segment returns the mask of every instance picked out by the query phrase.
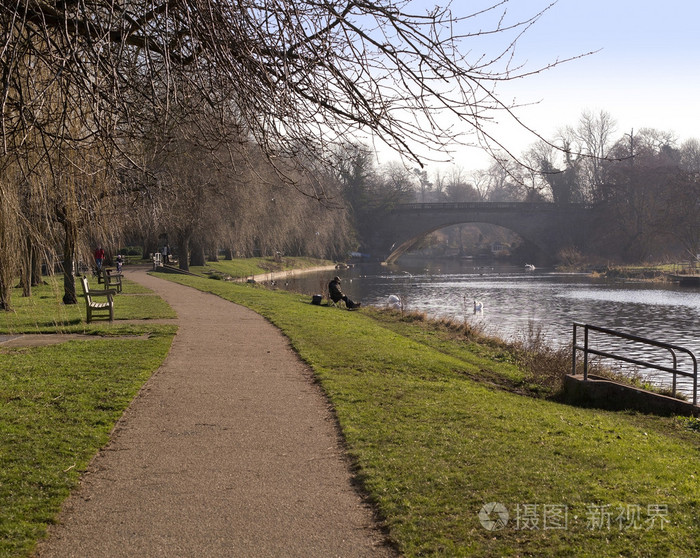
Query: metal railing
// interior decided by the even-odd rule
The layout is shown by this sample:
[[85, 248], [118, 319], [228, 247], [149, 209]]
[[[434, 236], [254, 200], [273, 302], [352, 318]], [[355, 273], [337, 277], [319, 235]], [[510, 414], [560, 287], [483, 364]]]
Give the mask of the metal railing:
[[[698, 366], [696, 356], [686, 348], [641, 337], [601, 327], [573, 322], [572, 374], [576, 375], [577, 351], [583, 351], [583, 371], [584, 381], [588, 379], [588, 355], [596, 355], [673, 374], [672, 393], [675, 397], [676, 391], [677, 376], [693, 378], [693, 405], [697, 405]], [[668, 350], [672, 358], [673, 367], [665, 366], [600, 350], [589, 348], [589, 335], [591, 331], [601, 333], [606, 335]], [[678, 370], [678, 360], [677, 353], [682, 353], [689, 356], [693, 364], [693, 372]], [[584, 346], [578, 345], [578, 328], [583, 328], [584, 338]]]

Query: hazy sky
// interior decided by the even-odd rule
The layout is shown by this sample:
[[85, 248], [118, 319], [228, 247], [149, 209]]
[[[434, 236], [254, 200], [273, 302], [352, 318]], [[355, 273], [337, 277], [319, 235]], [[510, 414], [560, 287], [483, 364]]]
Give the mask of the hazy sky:
[[[533, 70], [550, 62], [594, 51], [599, 51], [582, 59], [571, 61], [537, 75], [505, 84], [500, 89], [503, 100], [538, 104], [520, 109], [518, 113], [525, 122], [546, 137], [553, 137], [559, 128], [575, 124], [584, 110], [608, 112], [617, 121], [616, 136], [648, 126], [674, 132], [680, 141], [693, 137], [700, 139], [700, 0], [671, 0], [648, 2], [637, 0], [558, 0], [518, 42], [516, 60]], [[510, 149], [519, 154], [535, 139], [509, 124], [504, 117], [502, 124], [492, 130]], [[539, 0], [509, 0], [498, 13], [507, 10], [507, 21], [515, 21], [535, 14], [551, 3]], [[474, 149], [458, 153], [459, 164], [467, 169], [483, 167], [486, 159]], [[452, 10], [456, 16], [496, 2], [487, 0], [454, 0]], [[414, 0], [412, 5], [423, 9], [436, 4], [445, 5], [438, 0]], [[487, 52], [490, 44], [474, 42]]]

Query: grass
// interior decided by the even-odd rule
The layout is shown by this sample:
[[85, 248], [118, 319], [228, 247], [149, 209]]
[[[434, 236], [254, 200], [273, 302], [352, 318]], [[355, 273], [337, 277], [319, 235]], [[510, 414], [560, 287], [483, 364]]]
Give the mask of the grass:
[[167, 355], [176, 326], [152, 324], [120, 324], [119, 320], [175, 316], [162, 299], [132, 282], [124, 281], [124, 293], [116, 296], [116, 320], [113, 324], [103, 321], [86, 324], [82, 321], [85, 314], [84, 304], [66, 306], [61, 303], [62, 292], [56, 278], [48, 278], [47, 284], [36, 288], [32, 298], [22, 298], [19, 291], [13, 294], [14, 312], [0, 312], [0, 334], [25, 333], [85, 333], [93, 336], [45, 347], [0, 348], [0, 506], [0, 556], [28, 556], [57, 515], [61, 505], [96, 452], [107, 443], [114, 425], [141, 387]]
[[[89, 324], [85, 323], [86, 310], [81, 288], [78, 280], [76, 280], [78, 303], [74, 305], [65, 305], [62, 301], [63, 290], [62, 277], [45, 277], [45, 284], [32, 288], [32, 297], [21, 297], [21, 289], [15, 289], [11, 299], [13, 310], [9, 312], [0, 312], [0, 334], [21, 333], [76, 333], [113, 334], [136, 333], [147, 330], [148, 327], [119, 323], [124, 320], [138, 320], [176, 317], [174, 311], [159, 297], [150, 291], [127, 279], [123, 279], [123, 292], [115, 296], [115, 321], [111, 324], [104, 320], [95, 320]], [[99, 290], [104, 288], [95, 278], [89, 277], [90, 288]]]
[[297, 269], [305, 269], [323, 266], [333, 266], [334, 262], [314, 258], [300, 257], [284, 257], [277, 261], [271, 257], [259, 258], [238, 258], [230, 260], [221, 260], [217, 262], [208, 262], [206, 266], [200, 267], [192, 266], [191, 272], [202, 274], [209, 274], [214, 273], [235, 278], [243, 278], [267, 273]]
[[697, 269], [688, 261], [682, 261], [674, 263], [656, 263], [633, 265], [623, 265], [606, 267], [593, 274], [596, 276], [601, 276], [607, 278], [649, 281], [666, 282], [671, 281], [670, 274], [690, 274], [697, 273]]
[[[390, 322], [366, 311], [352, 312], [310, 305], [309, 297], [192, 277], [167, 276], [172, 280], [199, 288], [253, 308], [283, 330], [304, 360], [310, 364], [335, 409], [357, 476], [378, 511], [394, 543], [405, 556], [653, 556], [697, 557], [700, 553], [700, 480], [700, 441], [695, 422], [629, 413], [615, 413], [567, 406], [545, 398], [515, 394], [513, 386], [529, 384], [529, 373], [501, 348], [446, 336], [419, 324]], [[493, 532], [483, 527], [477, 514], [487, 503], [501, 503], [511, 515], [505, 528]]]
[[[446, 354], [450, 354], [473, 365], [476, 373], [471, 376], [481, 383], [492, 383], [502, 389], [517, 393], [540, 397], [556, 397], [563, 386], [563, 376], [570, 368], [571, 354], [568, 349], [555, 350], [545, 345], [543, 337], [534, 332], [520, 341], [508, 342], [486, 335], [479, 327], [467, 322], [460, 323], [447, 319], [430, 320], [424, 313], [414, 312], [403, 313], [391, 310], [370, 307], [364, 311], [384, 326], [402, 335]], [[493, 372], [493, 363], [498, 363], [497, 372]]]

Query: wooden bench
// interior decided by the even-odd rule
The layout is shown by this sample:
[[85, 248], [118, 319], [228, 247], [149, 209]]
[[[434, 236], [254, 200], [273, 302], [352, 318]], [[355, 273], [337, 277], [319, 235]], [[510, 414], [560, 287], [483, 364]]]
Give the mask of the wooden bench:
[[122, 279], [123, 275], [121, 273], [117, 273], [110, 269], [103, 268], [102, 273], [102, 278], [106, 289], [114, 288], [118, 294], [122, 292]]
[[[113, 289], [103, 290], [90, 290], [89, 287], [87, 277], [83, 276], [81, 280], [84, 296], [86, 300], [87, 316], [87, 323], [92, 322], [93, 313], [104, 312], [108, 312], [109, 316], [109, 321], [112, 322], [114, 318], [114, 296], [117, 292]], [[107, 302], [96, 302], [92, 300], [93, 296], [107, 296]]]

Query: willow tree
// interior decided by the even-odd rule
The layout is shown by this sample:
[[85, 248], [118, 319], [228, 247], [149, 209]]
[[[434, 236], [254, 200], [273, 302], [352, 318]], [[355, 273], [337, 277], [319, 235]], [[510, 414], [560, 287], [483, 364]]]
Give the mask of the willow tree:
[[[454, 140], [473, 141], [474, 134], [479, 140], [494, 141], [483, 126], [493, 111], [512, 109], [495, 94], [495, 84], [540, 70], [511, 68], [517, 37], [539, 19], [541, 12], [522, 20], [510, 19], [503, 0], [472, 14], [454, 15], [448, 8], [414, 9], [409, 0], [242, 0], [234, 2], [222, 0], [8, 0], [0, 4], [1, 120], [1, 148], [4, 161], [31, 150], [44, 148], [49, 159], [63, 143], [104, 142], [112, 145], [102, 152], [120, 155], [109, 160], [110, 165], [134, 164], [129, 143], [154, 121], [162, 121], [171, 112], [190, 105], [193, 94], [221, 112], [234, 111], [246, 130], [246, 138], [255, 142], [272, 162], [282, 156], [286, 162], [301, 152], [322, 158], [331, 156], [336, 146], [353, 140], [360, 131], [372, 134], [411, 159], [420, 160], [414, 146], [441, 149]], [[490, 50], [494, 34], [506, 38], [490, 55], [471, 55]], [[22, 140], [32, 131], [44, 141], [27, 146]], [[54, 93], [48, 108], [46, 91]], [[322, 197], [321, 186], [310, 194]]]
[[[16, 224], [15, 236], [19, 238], [19, 246], [0, 243], [0, 266], [7, 267], [13, 262], [19, 262], [22, 268], [0, 270], [1, 274], [20, 273], [25, 294], [29, 294], [32, 274], [37, 265], [36, 258], [45, 246], [61, 247], [64, 275], [64, 302], [76, 303], [74, 273], [81, 231], [101, 223], [99, 208], [104, 206], [103, 198], [114, 191], [106, 186], [113, 169], [109, 162], [109, 152], [115, 145], [110, 136], [102, 132], [106, 120], [100, 106], [85, 100], [86, 90], [90, 88], [88, 73], [93, 73], [92, 81], [96, 83], [97, 68], [89, 69], [90, 61], [79, 57], [72, 43], [76, 38], [44, 22], [40, 24], [33, 22], [29, 14], [35, 2], [10, 4], [4, 2], [0, 10], [3, 28], [2, 62], [3, 66], [2, 139], [0, 162], [0, 180], [11, 183], [18, 202], [9, 206], [17, 213], [12, 221]], [[65, 68], [74, 65], [84, 66], [83, 81]], [[9, 198], [6, 187], [2, 201], [4, 206]], [[56, 237], [57, 223], [62, 233]]]

